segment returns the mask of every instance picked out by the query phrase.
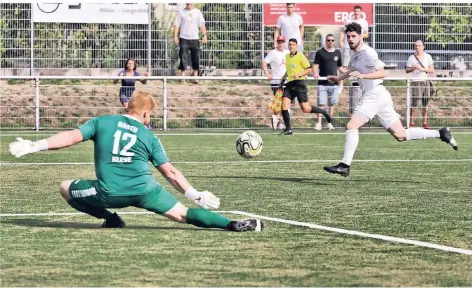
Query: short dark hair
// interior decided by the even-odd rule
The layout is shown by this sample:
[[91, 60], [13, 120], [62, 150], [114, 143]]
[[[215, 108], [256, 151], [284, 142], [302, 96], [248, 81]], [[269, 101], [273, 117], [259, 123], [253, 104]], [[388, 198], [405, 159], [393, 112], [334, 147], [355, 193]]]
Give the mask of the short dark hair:
[[362, 29], [361, 25], [355, 22], [352, 22], [346, 25], [345, 26], [345, 32], [347, 35], [347, 32], [355, 32], [360, 35], [362, 34]]
[[297, 39], [293, 38], [292, 38], [288, 40], [290, 41], [288, 42], [294, 42], [295, 44], [299, 44], [298, 43]]
[[325, 39], [327, 39], [329, 37], [334, 37], [334, 35], [333, 34], [330, 34], [326, 35]]
[[128, 58], [125, 63], [124, 68], [126, 71], [127, 69], [127, 68], [129, 61], [134, 61], [134, 65], [135, 63], [133, 71], [136, 71], [137, 67], [137, 63], [136, 59], [130, 58]]
[[355, 7], [354, 5], [354, 10], [359, 9], [362, 11], [362, 7], [358, 5], [356, 5]]
[[286, 3], [286, 6], [293, 5], [295, 6], [297, 4], [293, 3]]

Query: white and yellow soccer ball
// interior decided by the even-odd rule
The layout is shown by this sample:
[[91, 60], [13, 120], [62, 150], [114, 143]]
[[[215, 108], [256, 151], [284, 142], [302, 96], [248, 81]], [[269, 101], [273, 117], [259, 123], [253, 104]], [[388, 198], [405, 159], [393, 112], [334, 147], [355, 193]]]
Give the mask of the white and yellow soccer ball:
[[253, 131], [245, 131], [239, 136], [236, 142], [236, 150], [238, 154], [245, 158], [253, 158], [257, 156], [261, 153], [263, 145], [263, 141], [260, 135]]

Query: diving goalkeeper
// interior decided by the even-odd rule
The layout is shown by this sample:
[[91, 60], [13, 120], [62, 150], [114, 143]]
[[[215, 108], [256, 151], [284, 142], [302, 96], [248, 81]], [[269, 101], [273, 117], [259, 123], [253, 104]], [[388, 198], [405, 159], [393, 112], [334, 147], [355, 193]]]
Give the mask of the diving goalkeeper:
[[[109, 228], [125, 228], [125, 221], [116, 213], [111, 212], [106, 208], [122, 208], [132, 206], [145, 209], [164, 216], [176, 222], [186, 223], [205, 228], [218, 228], [233, 231], [259, 231], [263, 229], [263, 223], [258, 219], [252, 219], [241, 221], [233, 221], [219, 214], [206, 210], [219, 208], [220, 202], [219, 198], [207, 191], [200, 192], [191, 186], [182, 173], [171, 164], [159, 139], [152, 134], [145, 126], [149, 124], [151, 113], [156, 105], [150, 93], [135, 91], [129, 102], [126, 115], [103, 116], [91, 119], [77, 129], [59, 133], [46, 139], [35, 142], [19, 138], [9, 146], [10, 153], [18, 158], [24, 155], [41, 151], [59, 149], [75, 145], [83, 141], [92, 140], [94, 144], [94, 157], [96, 176], [97, 180], [65, 180], [60, 185], [60, 193], [70, 206], [77, 210], [97, 218], [105, 220], [102, 227]], [[149, 160], [172, 186], [201, 208], [187, 208], [157, 182], [149, 169]]]

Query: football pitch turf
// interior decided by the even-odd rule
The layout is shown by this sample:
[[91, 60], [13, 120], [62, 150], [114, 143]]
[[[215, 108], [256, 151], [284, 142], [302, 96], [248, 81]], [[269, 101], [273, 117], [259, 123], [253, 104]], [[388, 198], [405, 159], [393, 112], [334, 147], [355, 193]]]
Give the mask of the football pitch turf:
[[[236, 154], [235, 145], [238, 132], [220, 133], [158, 133], [169, 157], [197, 189], [211, 191], [221, 198], [221, 211], [240, 211], [273, 218], [262, 233], [239, 233], [197, 228], [189, 225], [174, 223], [158, 215], [148, 214], [122, 214], [128, 227], [124, 229], [100, 229], [101, 221], [90, 216], [54, 213], [76, 213], [58, 194], [58, 184], [67, 179], [95, 179], [92, 141], [63, 150], [43, 152], [17, 159], [8, 154], [8, 144], [18, 135], [31, 140], [43, 139], [46, 134], [5, 131], [0, 133], [0, 191], [1, 286], [472, 286], [472, 255], [467, 255], [472, 248], [472, 131], [462, 130], [454, 135], [459, 144], [459, 152], [439, 140], [413, 141], [399, 144], [388, 134], [361, 131], [360, 141], [349, 179], [323, 172], [323, 166], [338, 163], [343, 153], [345, 134], [336, 129], [336, 133], [313, 133], [279, 136], [269, 130], [260, 132], [265, 144], [260, 156], [248, 161]], [[342, 231], [328, 232], [313, 224], [354, 231], [419, 241], [462, 249], [465, 254], [351, 235]], [[174, 190], [154, 168], [155, 177], [187, 206], [195, 206]], [[243, 215], [225, 213], [229, 218], [244, 219]], [[141, 210], [129, 208], [118, 211], [132, 212]], [[44, 217], [37, 213], [52, 213]]]

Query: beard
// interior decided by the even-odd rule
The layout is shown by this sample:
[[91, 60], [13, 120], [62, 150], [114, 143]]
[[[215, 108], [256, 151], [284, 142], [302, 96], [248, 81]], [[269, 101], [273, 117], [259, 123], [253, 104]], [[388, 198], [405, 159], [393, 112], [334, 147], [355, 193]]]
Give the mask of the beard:
[[360, 44], [360, 40], [358, 43], [349, 43], [349, 46], [351, 50], [356, 50]]

